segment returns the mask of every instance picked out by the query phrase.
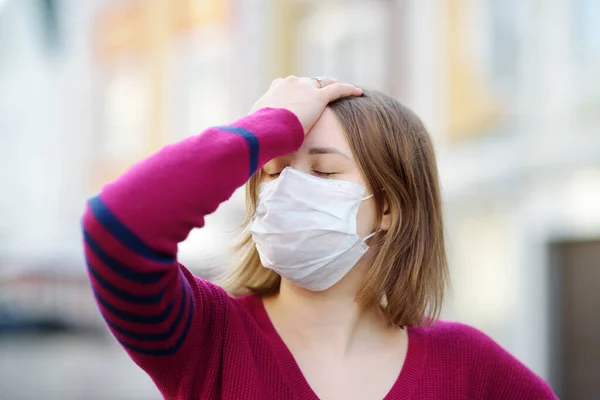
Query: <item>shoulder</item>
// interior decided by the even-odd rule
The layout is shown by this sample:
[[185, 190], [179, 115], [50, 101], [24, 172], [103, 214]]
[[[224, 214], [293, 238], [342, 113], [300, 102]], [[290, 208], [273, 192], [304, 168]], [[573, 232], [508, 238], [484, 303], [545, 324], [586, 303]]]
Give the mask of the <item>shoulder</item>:
[[419, 327], [417, 328], [427, 335], [432, 340], [456, 340], [460, 341], [469, 340], [484, 340], [488, 337], [483, 332], [469, 325], [457, 322], [453, 322], [441, 320], [432, 322], [430, 326]]
[[454, 322], [438, 321], [430, 327], [415, 328], [428, 339], [430, 356], [446, 359], [446, 365], [453, 365], [461, 371], [466, 371], [471, 378], [477, 381], [477, 385], [482, 385], [479, 389], [484, 390], [488, 398], [519, 398], [535, 400], [557, 399], [552, 390], [547, 383], [491, 338], [480, 330], [468, 325]]
[[459, 353], [466, 356], [473, 354], [481, 356], [500, 356], [503, 350], [496, 342], [483, 332], [471, 326], [461, 323], [445, 321], [440, 320], [433, 323], [429, 326], [418, 327], [412, 328], [415, 334], [419, 334], [426, 338], [431, 351], [435, 352], [442, 350], [454, 356]]

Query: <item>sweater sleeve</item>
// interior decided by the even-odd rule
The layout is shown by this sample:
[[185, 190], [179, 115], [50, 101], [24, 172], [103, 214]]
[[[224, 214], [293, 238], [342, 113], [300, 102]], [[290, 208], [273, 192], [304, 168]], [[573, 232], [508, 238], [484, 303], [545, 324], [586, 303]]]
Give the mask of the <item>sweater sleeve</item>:
[[204, 217], [213, 212], [269, 160], [297, 150], [303, 141], [303, 128], [295, 115], [287, 110], [265, 108], [228, 126], [216, 127], [165, 148], [135, 165], [121, 177], [104, 187], [100, 194], [89, 200], [83, 219], [84, 249], [91, 285], [101, 313], [109, 329], [134, 360], [153, 377], [178, 376], [195, 360], [210, 352], [210, 347], [220, 321], [224, 319], [225, 302], [229, 299], [222, 289], [196, 278], [177, 262], [177, 248], [193, 228], [204, 226]]

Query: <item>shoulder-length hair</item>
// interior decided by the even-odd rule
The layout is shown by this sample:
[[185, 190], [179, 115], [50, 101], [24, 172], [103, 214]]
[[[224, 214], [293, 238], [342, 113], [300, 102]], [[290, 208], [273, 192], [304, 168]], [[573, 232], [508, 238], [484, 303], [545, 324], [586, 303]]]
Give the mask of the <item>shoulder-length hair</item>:
[[[444, 241], [441, 200], [436, 161], [432, 141], [422, 122], [413, 112], [390, 97], [378, 92], [365, 90], [363, 96], [346, 98], [334, 102], [329, 105], [343, 127], [354, 156], [374, 195], [379, 220], [386, 213], [391, 213], [392, 221], [387, 231], [377, 235], [370, 247], [375, 253], [374, 260], [356, 294], [356, 301], [365, 308], [380, 307], [391, 326], [412, 326], [431, 323], [439, 317], [448, 277], [448, 272]], [[231, 295], [236, 296], [252, 293], [262, 296], [278, 293], [281, 277], [272, 270], [263, 267], [248, 229], [256, 208], [260, 175], [259, 171], [248, 182], [246, 190], [246, 218], [242, 237], [235, 249], [239, 259], [237, 266], [223, 283]]]

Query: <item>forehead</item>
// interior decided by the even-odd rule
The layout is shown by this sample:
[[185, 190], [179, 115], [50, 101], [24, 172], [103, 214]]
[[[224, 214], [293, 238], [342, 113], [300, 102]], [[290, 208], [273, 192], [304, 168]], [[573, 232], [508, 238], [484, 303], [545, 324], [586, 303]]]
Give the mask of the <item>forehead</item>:
[[317, 122], [307, 134], [304, 141], [302, 148], [322, 147], [332, 147], [350, 155], [352, 153], [344, 131], [340, 123], [332, 110], [327, 107]]

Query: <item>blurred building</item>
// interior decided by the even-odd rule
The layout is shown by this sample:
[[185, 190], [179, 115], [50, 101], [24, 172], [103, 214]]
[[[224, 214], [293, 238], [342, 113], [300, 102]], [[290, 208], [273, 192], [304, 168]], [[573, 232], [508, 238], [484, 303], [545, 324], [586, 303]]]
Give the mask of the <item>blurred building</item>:
[[438, 142], [447, 206], [449, 245], [454, 283], [452, 300], [448, 305], [448, 314], [476, 325], [493, 336], [538, 373], [550, 380], [562, 398], [594, 398], [600, 395], [599, 372], [593, 361], [600, 353], [594, 338], [600, 334], [600, 322], [596, 316], [600, 301], [596, 288], [600, 285], [600, 114], [600, 60], [598, 50], [600, 35], [600, 2], [558, 0], [545, 2], [452, 0], [447, 2], [444, 52], [446, 104], [441, 118], [444, 135]]
[[[592, 313], [600, 307], [600, 181], [600, 2], [593, 0], [343, 0], [89, 0], [0, 0], [0, 277], [30, 269], [35, 274], [70, 277], [52, 282], [85, 282], [78, 221], [86, 198], [133, 163], [166, 144], [244, 115], [274, 77], [289, 75], [333, 76], [392, 94], [421, 115], [436, 141], [446, 204], [448, 243], [453, 282], [444, 317], [464, 321], [482, 329], [546, 379], [567, 399], [598, 398], [600, 371], [590, 361], [600, 359], [598, 318]], [[225, 251], [243, 214], [243, 194], [241, 190], [181, 246], [182, 260], [199, 274], [212, 278], [226, 266]], [[56, 283], [44, 296], [50, 305], [66, 303], [74, 283]], [[18, 297], [20, 306], [38, 304], [37, 285], [26, 291], [1, 291], [0, 300]], [[88, 315], [92, 303], [72, 315]]]

